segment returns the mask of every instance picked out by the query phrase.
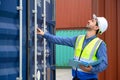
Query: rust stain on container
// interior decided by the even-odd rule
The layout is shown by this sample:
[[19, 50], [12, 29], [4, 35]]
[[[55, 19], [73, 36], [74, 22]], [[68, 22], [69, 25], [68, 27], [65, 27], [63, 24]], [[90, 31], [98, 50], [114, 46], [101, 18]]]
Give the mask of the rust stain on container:
[[64, 29], [68, 28], [66, 29], [77, 28], [83, 26], [85, 26], [87, 22], [91, 17], [91, 11], [92, 13], [91, 8], [92, 7], [91, 4], [92, 0], [56, 0], [56, 29]]

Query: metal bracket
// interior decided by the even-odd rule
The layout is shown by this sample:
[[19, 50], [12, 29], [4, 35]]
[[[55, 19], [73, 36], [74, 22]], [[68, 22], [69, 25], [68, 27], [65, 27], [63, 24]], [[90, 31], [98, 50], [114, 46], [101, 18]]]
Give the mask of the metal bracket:
[[22, 78], [17, 77], [16, 80], [22, 80]]
[[24, 9], [20, 6], [17, 6], [17, 10], [22, 10]]
[[37, 10], [32, 10], [32, 13], [36, 14], [37, 12]]

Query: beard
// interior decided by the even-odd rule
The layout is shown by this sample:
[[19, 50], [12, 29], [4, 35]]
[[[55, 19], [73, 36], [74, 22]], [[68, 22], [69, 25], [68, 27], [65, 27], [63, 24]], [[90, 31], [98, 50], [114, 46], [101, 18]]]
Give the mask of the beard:
[[88, 23], [85, 28], [88, 30], [92, 29], [91, 28], [91, 27]]

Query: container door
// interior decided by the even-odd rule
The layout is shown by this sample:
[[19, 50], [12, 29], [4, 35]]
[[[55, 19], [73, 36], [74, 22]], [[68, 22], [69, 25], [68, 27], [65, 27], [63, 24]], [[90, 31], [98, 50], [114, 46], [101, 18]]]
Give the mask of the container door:
[[[44, 5], [44, 0], [37, 0], [37, 8], [34, 7], [36, 7], [35, 0], [31, 0], [30, 3], [30, 29], [29, 34], [30, 38], [29, 40], [30, 44], [29, 46], [30, 50], [29, 48], [30, 55], [29, 57], [30, 61], [29, 66], [30, 64], [30, 74], [29, 79], [31, 80], [35, 79], [33, 80], [55, 80], [55, 52], [54, 48], [55, 49], [54, 45], [48, 42], [41, 37], [43, 36], [37, 35], [37, 42], [36, 42], [35, 27], [36, 20], [37, 22], [37, 27], [41, 28], [43, 30], [52, 34], [54, 34], [55, 24], [54, 15], [53, 17], [54, 9], [54, 0], [45, 0], [45, 4]], [[36, 53], [36, 48], [37, 48], [37, 54]], [[37, 20], [35, 17], [37, 16]], [[36, 45], [36, 43], [37, 43], [37, 47]], [[44, 11], [45, 9], [45, 13]], [[37, 11], [37, 15], [36, 14]], [[45, 19], [45, 23], [44, 21]], [[37, 56], [36, 58], [36, 54]]]
[[[20, 64], [19, 62], [20, 55], [19, 57], [20, 51], [20, 22], [19, 11], [17, 10], [17, 6], [19, 6], [19, 1], [17, 0], [0, 0], [0, 80], [15, 80], [19, 77], [20, 71], [19, 72], [20, 66], [19, 68]], [[21, 38], [23, 42], [21, 43], [22, 45], [22, 65], [21, 63], [22, 67], [22, 72], [21, 70], [22, 75], [22, 79], [25, 80], [26, 80], [26, 21], [25, 23], [26, 19], [25, 16], [26, 12], [26, 8], [25, 3], [26, 5], [26, 0], [23, 0], [23, 11], [22, 15], [23, 17], [22, 22], [23, 20], [22, 27], [22, 32], [23, 34]]]

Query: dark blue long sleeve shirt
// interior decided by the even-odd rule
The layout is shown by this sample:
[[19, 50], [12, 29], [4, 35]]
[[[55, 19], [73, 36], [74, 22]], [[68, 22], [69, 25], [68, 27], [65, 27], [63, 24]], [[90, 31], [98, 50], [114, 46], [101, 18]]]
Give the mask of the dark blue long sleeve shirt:
[[[95, 66], [91, 66], [93, 67], [91, 71], [92, 74], [95, 74], [93, 76], [94, 78], [97, 74], [97, 73], [102, 71], [105, 70], [108, 64], [107, 57], [107, 52], [106, 45], [102, 40], [102, 42], [98, 49], [97, 53], [96, 57], [97, 55], [98, 61], [99, 59], [103, 61], [99, 64]], [[77, 36], [73, 37], [61, 37], [52, 35], [48, 33], [45, 33], [43, 37], [47, 39], [46, 40], [55, 44], [64, 45], [69, 46], [75, 48], [75, 44]], [[85, 45], [89, 43], [92, 39], [96, 37], [97, 36], [93, 36], [84, 40], [83, 47], [85, 47]], [[83, 79], [84, 80], [85, 80], [86, 77], [87, 75], [88, 76], [89, 79], [89, 76], [89, 75], [83, 72], [79, 72], [78, 76], [79, 74], [80, 76], [81, 74]], [[74, 70], [73, 72], [73, 76], [76, 76], [74, 74]], [[85, 75], [86, 75], [86, 76], [85, 76], [83, 76], [84, 73], [84, 75]], [[91, 74], [90, 77], [92, 76]]]

